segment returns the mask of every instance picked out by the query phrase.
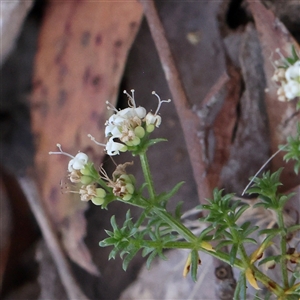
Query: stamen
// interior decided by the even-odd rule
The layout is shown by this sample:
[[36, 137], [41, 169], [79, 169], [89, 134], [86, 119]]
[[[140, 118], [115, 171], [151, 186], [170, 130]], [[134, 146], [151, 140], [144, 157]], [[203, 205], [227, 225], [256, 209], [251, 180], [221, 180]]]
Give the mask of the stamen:
[[107, 173], [103, 167], [101, 165], [100, 171], [99, 169], [101, 179], [103, 179], [110, 183], [112, 183], [112, 181], [109, 177]]
[[96, 144], [101, 146], [106, 147], [106, 144], [104, 144], [97, 142], [95, 138], [90, 134], [86, 135]]
[[156, 110], [154, 115], [158, 115], [157, 114], [161, 106], [161, 104], [165, 102], [166, 103], [172, 102], [171, 101], [171, 99], [165, 100], [161, 100], [160, 96], [154, 91], [152, 91], [152, 94], [156, 96], [158, 99], [158, 106]]
[[108, 110], [112, 110], [116, 112], [117, 114], [118, 112], [118, 110], [108, 101], [106, 101], [107, 107]]
[[131, 89], [132, 96], [128, 95], [130, 94], [125, 90], [122, 92], [127, 95], [129, 99], [128, 100], [128, 106], [131, 107], [137, 108], [136, 107], [136, 102], [135, 104], [134, 94], [135, 90], [133, 89]]
[[271, 63], [275, 70], [277, 70], [277, 67], [275, 62], [273, 62], [273, 54], [274, 54], [272, 50], [271, 56], [270, 54], [269, 59]]
[[288, 60], [284, 57], [282, 53], [281, 53], [279, 48], [275, 48], [277, 49], [275, 50], [283, 61], [287, 63], [287, 64], [291, 66], [291, 65]]
[[74, 158], [74, 156], [70, 155], [70, 154], [63, 151], [61, 145], [59, 144], [55, 145], [57, 146], [60, 151], [61, 152], [51, 152], [50, 150], [49, 155], [56, 154], [62, 154], [67, 156], [71, 158]]

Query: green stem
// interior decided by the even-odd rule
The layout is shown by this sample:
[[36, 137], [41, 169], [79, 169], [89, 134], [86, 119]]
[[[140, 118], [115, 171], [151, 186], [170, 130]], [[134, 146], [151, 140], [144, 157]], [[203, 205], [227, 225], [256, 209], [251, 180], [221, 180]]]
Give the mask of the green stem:
[[171, 215], [163, 209], [154, 206], [153, 209], [156, 215], [157, 215], [162, 219], [168, 224], [169, 224], [172, 229], [178, 233], [185, 239], [190, 242], [197, 242], [197, 238], [190, 230], [177, 220]]
[[262, 284], [274, 294], [279, 297], [284, 295], [284, 289], [274, 281], [266, 275], [263, 273], [253, 265], [251, 265], [251, 268], [257, 281], [261, 282]]
[[281, 254], [281, 258], [280, 262], [283, 280], [283, 284], [285, 289], [287, 289], [289, 286], [288, 279], [288, 275], [286, 259], [286, 237], [285, 228], [282, 211], [279, 211], [278, 209], [277, 213], [278, 221], [278, 225], [281, 230], [280, 241]]
[[[258, 269], [252, 264], [251, 264], [248, 256], [246, 252], [245, 248], [243, 244], [239, 244], [238, 247], [239, 252], [241, 257], [242, 265], [242, 270], [247, 270], [245, 269], [250, 268], [254, 273], [256, 280], [260, 282], [270, 290], [277, 296], [279, 296], [283, 295], [284, 291], [276, 282], [272, 280]], [[240, 238], [239, 238], [238, 234], [235, 229], [235, 228], [232, 227], [232, 224], [228, 217], [226, 219], [227, 223], [229, 226], [231, 233], [233, 237], [234, 241], [238, 242]], [[235, 264], [234, 262], [234, 266], [236, 266]]]
[[140, 154], [139, 153], [142, 168], [145, 180], [147, 184], [147, 186], [149, 193], [150, 199], [152, 200], [154, 199], [156, 194], [155, 193], [153, 182], [152, 178], [148, 161], [147, 157], [145, 152]]

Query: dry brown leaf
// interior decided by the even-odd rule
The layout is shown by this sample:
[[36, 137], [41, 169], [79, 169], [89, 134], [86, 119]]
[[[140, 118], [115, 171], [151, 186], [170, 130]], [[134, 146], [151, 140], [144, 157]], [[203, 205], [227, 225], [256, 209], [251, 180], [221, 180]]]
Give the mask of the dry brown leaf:
[[[98, 273], [87, 250], [81, 240], [85, 234], [86, 223], [84, 218], [77, 216], [85, 211], [85, 204], [79, 201], [78, 195], [65, 194], [61, 195], [59, 183], [66, 175], [68, 159], [62, 156], [49, 156], [47, 152], [55, 150], [57, 143], [61, 143], [65, 151], [73, 155], [79, 151], [86, 152], [94, 162], [99, 164], [104, 154], [103, 150], [91, 142], [87, 137], [88, 132], [100, 141], [104, 140], [104, 123], [107, 118], [106, 100], [115, 103], [117, 97], [119, 85], [128, 51], [138, 30], [142, 15], [142, 10], [139, 3], [133, 2], [124, 2], [117, 5], [113, 2], [67, 1], [59, 2], [52, 0], [47, 8], [40, 35], [35, 63], [34, 86], [32, 97], [32, 125], [36, 140], [36, 155], [35, 160], [44, 202], [49, 214], [57, 229], [63, 232], [64, 240], [73, 240], [71, 244], [65, 244], [71, 258], [91, 273]], [[74, 232], [68, 224], [73, 224], [77, 222], [80, 229], [76, 236], [70, 237]], [[79, 243], [77, 248], [73, 243]]]
[[[285, 144], [287, 136], [296, 134], [296, 123], [300, 121], [300, 116], [299, 112], [296, 112], [296, 101], [292, 101], [285, 103], [279, 102], [277, 99], [277, 87], [275, 83], [270, 80], [274, 72], [274, 68], [271, 61], [277, 59], [275, 51], [278, 47], [283, 55], [287, 56], [291, 56], [291, 46], [294, 45], [299, 54], [300, 49], [299, 45], [295, 41], [286, 28], [274, 15], [270, 10], [268, 10], [258, 1], [253, 2], [248, 0], [248, 4], [254, 18], [256, 27], [258, 32], [264, 58], [264, 68], [268, 90], [265, 98], [268, 117], [269, 121], [269, 125], [271, 148], [272, 154], [278, 150], [278, 145]], [[294, 163], [291, 162], [286, 165], [281, 178], [287, 190], [294, 187], [299, 184], [300, 180], [299, 176], [296, 176], [293, 170]], [[282, 152], [273, 159], [271, 163], [271, 170], [276, 170], [283, 165], [283, 160], [282, 160], [284, 153]]]

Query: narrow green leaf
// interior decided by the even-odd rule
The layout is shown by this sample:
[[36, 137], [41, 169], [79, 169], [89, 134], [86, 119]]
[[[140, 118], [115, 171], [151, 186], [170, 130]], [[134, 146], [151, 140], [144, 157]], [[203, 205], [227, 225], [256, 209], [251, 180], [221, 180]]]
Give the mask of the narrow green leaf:
[[155, 249], [148, 257], [147, 262], [146, 260], [146, 265], [147, 269], [150, 269], [151, 264], [155, 257], [156, 257], [157, 253], [157, 252]]
[[113, 215], [110, 220], [112, 226], [114, 231], [115, 231], [119, 228], [118, 227], [116, 223], [115, 215]]
[[243, 204], [240, 208], [235, 214], [235, 217], [234, 221], [236, 222], [244, 212], [248, 209], [250, 205], [246, 204]]
[[122, 267], [124, 271], [126, 271], [128, 267], [130, 261], [132, 260], [139, 250], [140, 249], [133, 249], [130, 251], [131, 252], [127, 254], [123, 261]]
[[156, 139], [152, 139], [148, 140], [145, 144], [145, 147], [148, 148], [148, 147], [156, 144], [160, 142], [165, 142], [168, 140], [163, 138], [158, 138]]
[[230, 256], [230, 265], [233, 266], [237, 255], [238, 246], [235, 244], [234, 244], [231, 249], [229, 254]]
[[163, 194], [159, 196], [159, 200], [161, 201], [165, 201], [170, 199], [171, 198], [177, 193], [180, 188], [185, 182], [183, 181], [178, 183], [167, 193]]
[[118, 248], [115, 247], [110, 253], [108, 259], [108, 260], [113, 259], [115, 259], [116, 255], [119, 251]]
[[245, 274], [242, 272], [240, 272], [239, 279], [237, 283], [237, 284], [234, 295], [233, 300], [237, 300], [246, 299], [246, 281]]
[[150, 253], [155, 250], [155, 248], [145, 247], [142, 252], [142, 257], [145, 257]]
[[248, 243], [257, 244], [257, 241], [255, 239], [251, 238], [245, 238], [244, 240], [243, 238], [243, 243]]
[[300, 224], [296, 224], [298, 225], [294, 225], [288, 228], [287, 229], [287, 233], [291, 233], [295, 231], [300, 230]]
[[198, 281], [197, 280], [197, 273], [199, 261], [199, 255], [197, 250], [192, 250], [191, 253], [191, 276], [194, 282]]
[[276, 234], [280, 233], [281, 229], [279, 228], [272, 228], [270, 229], [264, 229], [259, 231], [259, 235], [263, 235], [263, 234], [275, 236]]
[[296, 63], [297, 60], [299, 60], [299, 58], [294, 46], [293, 44], [291, 48], [293, 49], [291, 49], [292, 55], [292, 57]]
[[215, 248], [215, 250], [220, 250], [220, 249], [229, 245], [233, 243], [233, 241], [229, 240], [225, 240], [227, 241], [221, 241]]
[[260, 261], [258, 264], [259, 266], [266, 263], [270, 261], [274, 261], [273, 260], [277, 263], [279, 263], [281, 258], [280, 255], [275, 255], [277, 256], [269, 256], [261, 260]]
[[182, 201], [181, 201], [176, 205], [175, 214], [175, 218], [180, 219], [182, 214], [182, 206], [184, 202]]
[[99, 246], [102, 247], [111, 246], [109, 245], [113, 245], [118, 242], [117, 241], [115, 238], [111, 237], [110, 237], [108, 238], [107, 238], [99, 242]]
[[243, 234], [245, 237], [248, 236], [254, 232], [259, 228], [258, 226], [254, 226], [246, 230]]

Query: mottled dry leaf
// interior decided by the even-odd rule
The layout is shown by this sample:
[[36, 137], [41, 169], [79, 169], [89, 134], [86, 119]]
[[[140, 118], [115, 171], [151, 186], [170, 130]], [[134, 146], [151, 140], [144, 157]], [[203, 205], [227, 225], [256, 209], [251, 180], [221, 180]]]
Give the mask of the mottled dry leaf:
[[[54, 156], [49, 157], [48, 152], [56, 150], [56, 144], [61, 143], [65, 151], [74, 155], [79, 151], [86, 152], [95, 162], [99, 164], [104, 153], [102, 149], [91, 142], [87, 137], [88, 133], [93, 134], [99, 142], [104, 140], [104, 123], [107, 117], [106, 100], [115, 103], [117, 97], [120, 80], [127, 55], [140, 23], [142, 14], [141, 6], [135, 2], [116, 3], [107, 1], [66, 1], [58, 2], [53, 0], [49, 3], [41, 29], [35, 63], [34, 84], [32, 99], [32, 124], [36, 139], [36, 155], [35, 160], [44, 202], [51, 217], [58, 230], [63, 232], [64, 240], [73, 241], [65, 244], [71, 258], [91, 273], [98, 273], [86, 248], [81, 240], [85, 234], [85, 219], [77, 216], [85, 210], [85, 204], [78, 200], [78, 195], [67, 194], [61, 195], [59, 183], [66, 176], [68, 157]], [[75, 236], [69, 225], [77, 222], [81, 230]]]
[[237, 106], [239, 101], [241, 89], [241, 75], [232, 64], [228, 60], [227, 66], [228, 80], [221, 89], [215, 92], [210, 98], [214, 99], [219, 102], [219, 109], [215, 109], [213, 108], [215, 116], [212, 124], [206, 124], [208, 127], [206, 139], [208, 141], [207, 152], [210, 157], [210, 163], [207, 172], [208, 181], [210, 185], [210, 189], [212, 190], [216, 187], [222, 188], [223, 184], [221, 177], [221, 171], [228, 161], [230, 154], [230, 150], [234, 134], [234, 130], [237, 120]]
[[[296, 101], [291, 101], [287, 103], [278, 102], [276, 93], [278, 88], [275, 83], [270, 80], [274, 72], [274, 68], [271, 62], [279, 58], [275, 52], [278, 47], [284, 56], [291, 56], [291, 46], [294, 45], [299, 54], [299, 46], [281, 22], [275, 17], [273, 13], [265, 8], [260, 1], [255, 1], [255, 2], [248, 0], [249, 7], [254, 17], [256, 27], [258, 32], [264, 58], [264, 68], [268, 90], [265, 97], [267, 112], [269, 120], [269, 126], [271, 146], [271, 150], [273, 154], [278, 148], [278, 145], [286, 143], [286, 137], [290, 135], [294, 135], [296, 131], [296, 126], [297, 121], [300, 121], [300, 116], [299, 112], [296, 112]], [[300, 181], [299, 176], [295, 176], [293, 169], [293, 162], [286, 165], [281, 178], [287, 190], [297, 185]], [[285, 153], [280, 153], [271, 161], [271, 169], [276, 170], [284, 164], [282, 158]]]

